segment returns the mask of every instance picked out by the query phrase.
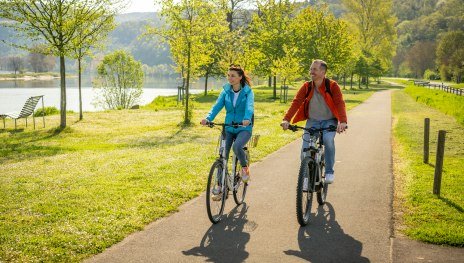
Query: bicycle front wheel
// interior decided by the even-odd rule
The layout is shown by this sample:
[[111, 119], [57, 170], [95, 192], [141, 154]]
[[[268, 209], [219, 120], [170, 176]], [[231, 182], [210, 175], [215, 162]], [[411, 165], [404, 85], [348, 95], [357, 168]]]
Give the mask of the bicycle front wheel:
[[[226, 197], [226, 185], [224, 186], [221, 185], [221, 180], [223, 173], [223, 168], [224, 170], [223, 163], [218, 159], [212, 166], [209, 174], [206, 192], [206, 204], [208, 216], [211, 222], [214, 224], [218, 223], [220, 220], [224, 209]], [[222, 191], [220, 194], [216, 195], [213, 194], [213, 189], [218, 186], [221, 187]]]
[[[235, 158], [235, 161], [234, 159], [236, 169], [234, 177], [233, 194], [234, 200], [237, 205], [241, 205], [244, 201], [248, 184], [243, 182], [240, 175], [240, 172], [242, 168], [238, 159], [239, 158]], [[249, 156], [247, 153], [247, 157]]]
[[324, 156], [322, 156], [322, 160], [318, 166], [318, 171], [322, 180], [321, 183], [321, 187], [317, 193], [317, 200], [320, 206], [325, 204], [328, 192], [328, 188], [329, 184], [325, 183], [325, 177], [322, 176], [325, 174], [325, 167]]
[[314, 169], [314, 161], [311, 157], [307, 157], [302, 160], [299, 172], [297, 187], [296, 200], [296, 213], [298, 222], [301, 226], [305, 226], [309, 223], [311, 214], [311, 210], [313, 201]]

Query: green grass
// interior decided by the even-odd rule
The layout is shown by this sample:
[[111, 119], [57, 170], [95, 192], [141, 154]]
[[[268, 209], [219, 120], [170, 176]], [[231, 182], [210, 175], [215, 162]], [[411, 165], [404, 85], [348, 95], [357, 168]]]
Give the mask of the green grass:
[[[395, 211], [397, 215], [398, 223], [397, 227], [411, 238], [436, 244], [443, 244], [464, 247], [464, 149], [463, 144], [464, 126], [453, 117], [444, 113], [453, 114], [454, 110], [450, 110], [455, 100], [449, 98], [446, 93], [442, 94], [432, 90], [420, 88], [409, 87], [404, 91], [394, 91], [392, 104], [394, 119], [393, 133], [394, 137], [395, 204]], [[434, 168], [438, 130], [447, 130], [446, 136], [444, 165], [440, 198], [432, 194], [434, 173]], [[430, 153], [429, 164], [423, 164], [423, 128], [424, 118], [430, 118], [431, 122], [430, 141]], [[433, 108], [415, 100], [427, 102], [440, 110]], [[464, 112], [457, 113], [463, 116]]]
[[442, 91], [438, 90], [433, 90], [421, 87], [419, 87], [412, 85], [406, 86], [405, 92], [415, 99], [416, 101], [420, 102], [437, 109], [444, 113], [448, 115], [454, 116], [461, 125], [464, 125], [464, 96], [460, 96]]
[[[0, 130], [0, 255], [0, 261], [25, 262], [78, 262], [118, 242], [131, 233], [141, 229], [150, 222], [175, 212], [181, 204], [204, 192], [207, 172], [216, 155], [215, 151], [219, 130], [202, 127], [198, 124], [216, 99], [218, 92], [206, 97], [199, 95], [193, 96], [194, 114], [191, 126], [180, 126], [184, 110], [176, 104], [174, 97], [158, 98], [152, 103], [139, 110], [120, 110], [84, 113], [84, 121], [78, 121], [78, 114], [68, 113], [67, 129], [59, 130], [59, 115], [46, 116], [47, 128], [34, 130], [30, 126], [24, 130], [24, 120], [19, 120], [17, 132], [11, 129]], [[272, 101], [272, 92], [269, 88], [255, 87], [256, 101], [256, 124], [254, 133], [261, 135], [258, 147], [251, 149], [252, 160], [255, 162], [299, 137], [299, 133], [283, 132], [279, 125], [285, 111], [290, 105]], [[368, 98], [374, 91], [346, 91], [345, 98], [349, 110]], [[9, 119], [6, 127], [15, 127]], [[290, 98], [297, 90], [290, 89]], [[225, 115], [221, 114], [216, 119], [221, 120]], [[42, 127], [40, 118], [37, 126]]]

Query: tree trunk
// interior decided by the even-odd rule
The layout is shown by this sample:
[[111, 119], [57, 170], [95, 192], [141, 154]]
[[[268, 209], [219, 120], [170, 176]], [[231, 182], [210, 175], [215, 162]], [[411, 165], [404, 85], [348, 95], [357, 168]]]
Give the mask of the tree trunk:
[[[80, 58], [78, 60], [78, 82], [79, 100], [79, 120], [81, 120], [83, 119], [82, 102], [81, 85], [81, 77], [82, 73], [81, 62], [81, 58]], [[80, 56], [80, 54], [79, 53], [79, 58]]]
[[209, 76], [209, 70], [208, 70], [205, 75], [205, 81], [204, 92], [204, 96], [207, 96], [208, 78]]
[[273, 95], [275, 101], [276, 99], [276, 76], [273, 76], [273, 82], [274, 80], [273, 87]]
[[354, 75], [351, 71], [350, 85], [350, 90], [353, 89], [353, 77]]
[[60, 55], [60, 87], [61, 91], [60, 112], [60, 128], [65, 128], [66, 126], [66, 91], [65, 70], [65, 60], [64, 55]]
[[268, 87], [271, 87], [272, 85], [272, 76], [269, 76], [268, 79]]
[[346, 89], [346, 73], [343, 73], [343, 89]]
[[369, 89], [369, 74], [366, 78], [366, 89]]
[[190, 78], [191, 62], [191, 44], [192, 43], [188, 42], [188, 47], [187, 53], [188, 51], [187, 70], [186, 91], [185, 98], [186, 96], [185, 109], [185, 113], [184, 124], [188, 124], [190, 123], [189, 114], [189, 82]]

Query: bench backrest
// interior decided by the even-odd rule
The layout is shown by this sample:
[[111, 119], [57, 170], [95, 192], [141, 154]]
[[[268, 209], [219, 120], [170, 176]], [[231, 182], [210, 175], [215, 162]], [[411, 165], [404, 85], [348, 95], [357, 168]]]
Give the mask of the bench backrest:
[[43, 96], [36, 96], [28, 98], [19, 115], [18, 118], [21, 118], [29, 116], [32, 114], [33, 114], [35, 108], [38, 102]]

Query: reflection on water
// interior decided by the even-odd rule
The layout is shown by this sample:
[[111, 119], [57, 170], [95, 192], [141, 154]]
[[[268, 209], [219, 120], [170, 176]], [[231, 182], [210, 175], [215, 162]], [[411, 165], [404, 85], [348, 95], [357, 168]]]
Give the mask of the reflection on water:
[[[20, 110], [27, 98], [31, 96], [44, 95], [44, 100], [45, 106], [54, 106], [59, 109], [60, 107], [60, 79], [54, 79], [50, 80], [30, 80], [26, 81], [20, 80], [0, 80], [0, 113], [2, 113]], [[173, 78], [154, 79], [156, 78], [146, 78], [144, 85], [144, 90], [139, 103], [143, 105], [151, 102], [156, 96], [177, 95], [177, 87], [182, 83], [178, 80]], [[67, 110], [72, 110], [76, 112], [79, 110], [78, 101], [78, 82], [77, 78], [68, 78], [66, 81], [67, 85], [66, 89], [67, 101]], [[92, 89], [90, 79], [83, 78], [82, 89], [83, 111], [92, 111], [101, 110], [101, 108], [96, 108], [92, 103], [97, 93]], [[204, 79], [199, 79], [191, 84], [191, 93], [201, 93], [204, 89]], [[220, 89], [227, 79], [213, 79], [209, 78], [208, 83], [209, 89]]]

